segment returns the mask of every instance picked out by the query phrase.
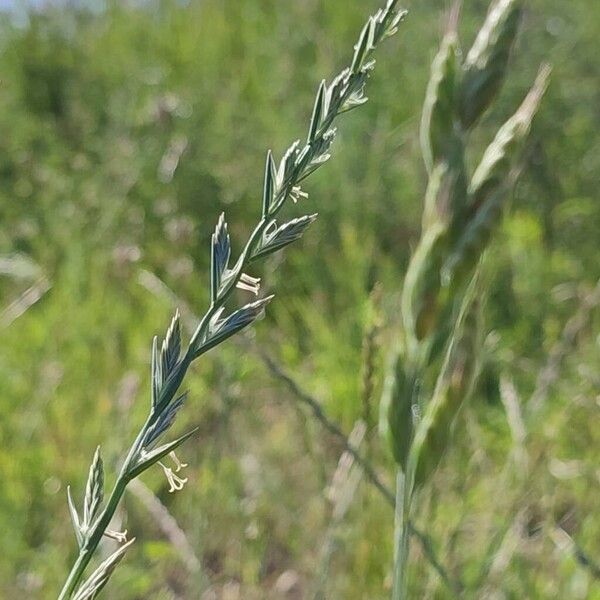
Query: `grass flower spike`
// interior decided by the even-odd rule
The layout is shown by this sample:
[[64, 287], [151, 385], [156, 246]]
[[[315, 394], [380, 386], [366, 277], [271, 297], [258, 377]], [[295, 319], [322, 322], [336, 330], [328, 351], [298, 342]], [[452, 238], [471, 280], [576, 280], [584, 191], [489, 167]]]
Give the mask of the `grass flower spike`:
[[407, 599], [407, 577], [409, 526], [414, 496], [428, 481], [448, 447], [456, 418], [469, 396], [477, 374], [480, 302], [476, 301], [478, 265], [500, 220], [505, 201], [514, 184], [531, 124], [547, 86], [549, 68], [543, 65], [532, 88], [520, 108], [500, 129], [472, 175], [468, 173], [466, 155], [472, 130], [500, 91], [514, 44], [522, 7], [521, 0], [495, 0], [473, 46], [462, 62], [456, 27], [457, 10], [434, 60], [425, 99], [420, 134], [423, 157], [429, 177], [422, 222], [422, 234], [409, 264], [402, 292], [403, 343], [389, 366], [382, 406], [387, 418], [385, 426], [398, 467], [396, 553], [393, 599]]
[[[338, 116], [363, 104], [366, 100], [364, 88], [374, 66], [373, 51], [382, 40], [394, 34], [405, 13], [399, 9], [397, 0], [389, 0], [388, 4], [368, 19], [356, 44], [350, 65], [329, 83], [322, 81], [318, 88], [306, 141], [292, 143], [278, 164], [269, 150], [266, 157], [261, 217], [237, 259], [233, 262], [231, 244], [224, 215], [219, 218], [211, 243], [210, 304], [186, 346], [182, 341], [179, 313], [175, 314], [162, 342], [154, 338], [151, 353], [151, 394], [148, 417], [126, 455], [112, 491], [104, 503], [102, 462], [99, 449], [92, 461], [81, 520], [69, 491], [68, 501], [80, 551], [60, 594], [60, 600], [71, 598], [79, 600], [95, 598], [104, 586], [134, 540], [124, 543], [82, 584], [82, 577], [103, 536], [107, 534], [110, 522], [129, 482], [157, 463], [163, 468], [172, 492], [182, 489], [188, 479], [176, 475], [184, 466], [172, 453], [196, 431], [191, 431], [172, 441], [164, 440], [186, 400], [186, 394], [179, 391], [188, 370], [194, 360], [252, 323], [261, 315], [273, 296], [260, 298], [228, 313], [225, 306], [237, 287], [258, 297], [261, 280], [247, 271], [250, 264], [283, 248], [299, 239], [317, 215], [309, 214], [280, 224], [276, 220], [288, 201], [303, 203], [309, 197], [301, 186], [305, 179], [329, 160], [336, 130], [333, 124]], [[175, 463], [175, 470], [162, 462], [168, 455]]]

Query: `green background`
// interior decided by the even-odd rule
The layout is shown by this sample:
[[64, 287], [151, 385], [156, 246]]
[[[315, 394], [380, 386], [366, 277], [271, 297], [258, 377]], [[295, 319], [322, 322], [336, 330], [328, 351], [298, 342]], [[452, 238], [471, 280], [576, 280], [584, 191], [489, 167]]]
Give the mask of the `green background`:
[[[65, 502], [68, 483], [80, 503], [95, 445], [102, 444], [109, 484], [149, 405], [150, 339], [166, 330], [173, 306], [139, 282], [146, 270], [163, 280], [193, 312], [202, 314], [207, 302], [210, 236], [220, 212], [225, 210], [236, 252], [259, 217], [264, 153], [270, 147], [278, 158], [292, 140], [305, 135], [316, 87], [347, 64], [362, 23], [379, 5], [371, 0], [172, 0], [144, 4], [108, 3], [103, 10], [49, 8], [15, 20], [5, 14], [0, 39], [0, 542], [0, 597], [54, 599], [77, 550]], [[172, 496], [158, 467], [142, 478], [188, 538], [187, 563], [165, 535], [165, 525], [134, 492], [127, 495], [118, 519], [138, 539], [103, 594], [114, 599], [311, 598], [319, 588], [326, 598], [386, 598], [389, 594], [394, 514], [376, 490], [363, 481], [340, 522], [335, 525], [327, 493], [342, 447], [306, 413], [286, 385], [269, 374], [256, 349], [270, 352], [348, 433], [365, 412], [363, 339], [373, 320], [370, 293], [377, 282], [382, 286], [382, 326], [373, 352], [374, 386], [368, 409], [375, 421], [385, 355], [394, 342], [403, 274], [418, 236], [426, 176], [419, 149], [418, 126], [430, 65], [446, 22], [449, 1], [414, 1], [399, 35], [380, 47], [366, 106], [342, 118], [332, 160], [304, 185], [311, 196], [288, 215], [319, 211], [320, 217], [299, 243], [260, 266], [264, 289], [277, 297], [253, 331], [204, 356], [186, 380], [191, 397], [175, 428], [199, 424], [201, 432], [182, 448], [189, 481], [184, 491]], [[466, 598], [600, 599], [597, 568], [584, 561], [600, 562], [600, 427], [600, 322], [592, 291], [600, 276], [600, 8], [588, 0], [530, 0], [506, 86], [472, 142], [472, 167], [501, 123], [518, 107], [542, 60], [554, 64], [551, 86], [533, 129], [528, 164], [486, 260], [486, 339], [481, 382], [458, 426], [453, 448], [420, 498], [415, 522], [428, 533], [447, 572], [464, 583]], [[410, 583], [413, 598], [450, 598], [415, 543]], [[465, 51], [488, 9], [486, 0], [465, 0], [460, 30]], [[373, 430], [362, 446], [389, 485], [394, 472], [387, 449]], [[511, 386], [526, 429], [520, 438], [506, 401]], [[536, 412], [529, 409], [535, 395], [545, 398]], [[36, 289], [42, 297], [25, 311]]]

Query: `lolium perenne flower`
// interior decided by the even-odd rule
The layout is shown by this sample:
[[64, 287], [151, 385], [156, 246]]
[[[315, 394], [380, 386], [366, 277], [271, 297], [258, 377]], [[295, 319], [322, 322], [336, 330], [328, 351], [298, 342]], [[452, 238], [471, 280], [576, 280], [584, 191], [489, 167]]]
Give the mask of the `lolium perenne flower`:
[[188, 480], [188, 478], [181, 478], [174, 474], [173, 470], [165, 465], [160, 461], [157, 462], [163, 469], [165, 475], [169, 484], [169, 492], [180, 491]]
[[[330, 158], [331, 146], [336, 134], [333, 122], [339, 115], [365, 103], [364, 87], [374, 67], [373, 52], [380, 42], [396, 33], [406, 13], [398, 8], [398, 0], [388, 0], [387, 4], [368, 19], [360, 34], [350, 64], [329, 83], [322, 81], [317, 92], [306, 141], [292, 143], [277, 166], [270, 150], [266, 158], [261, 217], [235, 262], [231, 262], [231, 246], [224, 215], [220, 217], [211, 241], [210, 305], [184, 350], [182, 343], [179, 313], [175, 314], [159, 349], [158, 339], [154, 338], [151, 355], [151, 398], [149, 414], [127, 454], [110, 495], [105, 502], [103, 486], [104, 474], [99, 448], [94, 456], [85, 493], [83, 519], [79, 515], [69, 489], [68, 502], [79, 549], [79, 554], [67, 577], [58, 599], [92, 600], [103, 589], [115, 568], [135, 539], [125, 542], [125, 533], [119, 534], [108, 530], [111, 520], [129, 482], [157, 463], [163, 470], [172, 492], [182, 489], [188, 479], [176, 475], [184, 466], [172, 452], [197, 431], [193, 430], [170, 442], [162, 440], [186, 401], [187, 393], [178, 393], [188, 370], [194, 360], [252, 323], [261, 315], [273, 296], [260, 298], [228, 314], [225, 305], [237, 287], [258, 296], [260, 289], [260, 279], [248, 273], [247, 268], [250, 264], [281, 249], [299, 239], [316, 218], [317, 214], [310, 214], [279, 224], [277, 218], [289, 199], [296, 204], [306, 201], [309, 195], [299, 185]], [[104, 535], [108, 535], [124, 543], [110, 556], [81, 584], [84, 573]], [[175, 470], [161, 462], [168, 454], [173, 461]]]
[[523, 2], [519, 0], [495, 0], [473, 46], [462, 61], [457, 31], [458, 7], [454, 11], [449, 27], [433, 62], [422, 115], [420, 134], [423, 158], [429, 177], [423, 214], [421, 236], [409, 263], [402, 291], [401, 307], [403, 331], [402, 342], [391, 360], [382, 402], [384, 428], [398, 468], [396, 501], [397, 525], [395, 537], [394, 600], [407, 599], [410, 522], [414, 499], [436, 469], [449, 444], [457, 415], [469, 397], [478, 373], [480, 302], [476, 301], [479, 265], [501, 216], [505, 201], [519, 174], [523, 147], [546, 89], [550, 70], [547, 65], [542, 66], [535, 82], [519, 109], [500, 129], [472, 175], [467, 171], [467, 150], [470, 134], [501, 89], [517, 34]]

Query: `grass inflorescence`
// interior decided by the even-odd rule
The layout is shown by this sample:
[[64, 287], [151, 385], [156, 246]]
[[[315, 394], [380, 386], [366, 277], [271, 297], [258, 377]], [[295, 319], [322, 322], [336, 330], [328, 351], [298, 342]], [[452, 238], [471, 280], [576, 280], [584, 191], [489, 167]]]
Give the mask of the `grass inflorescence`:
[[463, 59], [456, 30], [458, 15], [456, 7], [433, 63], [423, 109], [420, 133], [422, 152], [428, 175], [420, 239], [408, 267], [402, 292], [402, 342], [387, 378], [383, 405], [387, 413], [386, 428], [398, 469], [395, 573], [393, 599], [406, 598], [408, 591], [409, 525], [415, 497], [430, 478], [448, 448], [456, 418], [470, 395], [477, 377], [481, 335], [478, 267], [500, 219], [506, 199], [515, 183], [530, 127], [547, 85], [549, 67], [542, 66], [534, 85], [517, 111], [498, 131], [473, 173], [468, 172], [466, 154], [470, 144], [470, 135], [499, 93], [506, 74], [516, 37], [522, 10], [521, 0], [498, 0], [493, 3], [472, 47]]
[[[336, 132], [334, 121], [338, 116], [366, 103], [364, 88], [374, 66], [373, 51], [382, 40], [395, 34], [406, 12], [399, 9], [397, 0], [389, 0], [386, 6], [370, 17], [362, 30], [349, 67], [340, 72], [329, 84], [324, 79], [318, 87], [306, 140], [294, 142], [277, 164], [270, 150], [266, 155], [261, 217], [236, 260], [232, 260], [232, 249], [224, 214], [219, 219], [211, 242], [210, 304], [186, 346], [182, 339], [179, 313], [175, 314], [161, 344], [154, 338], [151, 355], [152, 390], [149, 414], [127, 454], [110, 495], [104, 500], [104, 470], [99, 448], [94, 456], [86, 488], [82, 518], [69, 491], [68, 501], [79, 549], [79, 555], [68, 576], [60, 595], [60, 600], [73, 597], [81, 600], [96, 597], [134, 540], [127, 541], [126, 532], [111, 532], [109, 525], [128, 484], [157, 463], [163, 469], [172, 491], [181, 490], [188, 480], [178, 473], [186, 466], [176, 457], [175, 450], [194, 434], [194, 429], [168, 443], [163, 440], [186, 402], [186, 393], [179, 390], [193, 361], [254, 322], [262, 313], [272, 296], [260, 298], [228, 313], [226, 306], [236, 288], [257, 296], [260, 292], [260, 278], [250, 274], [249, 269], [255, 262], [298, 240], [318, 215], [310, 214], [279, 224], [277, 218], [287, 203], [303, 201], [308, 197], [301, 186], [305, 179], [328, 161]], [[120, 547], [100, 565], [84, 583], [79, 583], [102, 537], [107, 535], [121, 542]], [[173, 466], [165, 464], [170, 459]]]

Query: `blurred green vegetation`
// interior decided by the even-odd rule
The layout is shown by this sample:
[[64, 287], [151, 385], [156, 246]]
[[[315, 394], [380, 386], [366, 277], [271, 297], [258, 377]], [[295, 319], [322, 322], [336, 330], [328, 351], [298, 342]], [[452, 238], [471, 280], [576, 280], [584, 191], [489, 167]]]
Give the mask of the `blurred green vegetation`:
[[[144, 417], [148, 398], [151, 336], [165, 330], [173, 306], [139, 284], [142, 269], [156, 274], [199, 314], [207, 302], [209, 239], [220, 211], [225, 210], [237, 248], [259, 214], [263, 158], [269, 146], [278, 156], [294, 138], [304, 135], [316, 86], [346, 63], [358, 29], [377, 1], [292, 0], [159, 0], [140, 6], [114, 1], [103, 11], [47, 9], [18, 24], [3, 18], [0, 57], [0, 297], [0, 597], [54, 598], [76, 553], [65, 500], [67, 483], [80, 498], [94, 448], [101, 443], [110, 475]], [[189, 378], [190, 401], [179, 426], [200, 424], [200, 434], [183, 449], [190, 480], [184, 492], [171, 496], [158, 468], [143, 479], [184, 530], [202, 568], [190, 570], [137, 495], [128, 495], [119, 518], [137, 541], [104, 595], [114, 599], [310, 598], [324, 565], [322, 549], [331, 539], [334, 549], [324, 588], [325, 598], [385, 598], [389, 594], [393, 514], [383, 499], [363, 481], [340, 525], [331, 528], [331, 508], [325, 494], [341, 452], [340, 445], [302, 411], [284, 384], [271, 377], [255, 351], [257, 344], [278, 359], [348, 433], [363, 414], [362, 344], [371, 316], [369, 296], [376, 282], [382, 283], [384, 323], [375, 364], [374, 415], [383, 359], [393, 340], [404, 268], [418, 234], [425, 176], [418, 146], [418, 121], [429, 69], [451, 3], [440, 0], [415, 1], [398, 38], [382, 47], [368, 92], [371, 102], [344, 120], [331, 162], [306, 185], [311, 197], [298, 211], [318, 211], [321, 217], [298, 246], [268, 262], [261, 276], [278, 296], [252, 334], [207, 355]], [[599, 461], [600, 455], [600, 320], [592, 291], [600, 276], [600, 66], [597, 55], [600, 9], [588, 0], [530, 0], [513, 66], [497, 109], [487, 116], [475, 146], [482, 150], [497, 127], [519, 103], [542, 60], [554, 64], [552, 84], [534, 128], [528, 166], [487, 259], [486, 356], [480, 387], [458, 430], [455, 445], [421, 500], [417, 523], [428, 532], [443, 564], [471, 598], [600, 599], [598, 577], [566, 541], [570, 538], [594, 563], [600, 563]], [[451, 597], [418, 550], [410, 582], [414, 599]], [[388, 484], [394, 479], [387, 450], [372, 431], [363, 446]], [[487, 0], [465, 1], [461, 32], [466, 47], [486, 11]], [[518, 406], [527, 432], [522, 442], [514, 428]], [[24, 312], [36, 290], [41, 298]]]

